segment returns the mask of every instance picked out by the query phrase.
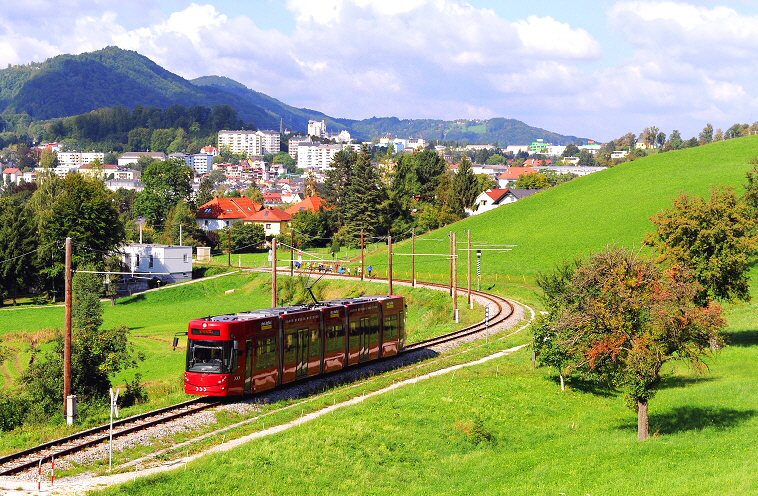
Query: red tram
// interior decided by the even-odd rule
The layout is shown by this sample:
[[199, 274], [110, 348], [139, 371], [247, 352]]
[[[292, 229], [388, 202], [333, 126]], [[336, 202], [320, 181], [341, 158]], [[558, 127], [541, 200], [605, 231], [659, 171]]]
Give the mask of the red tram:
[[196, 319], [189, 322], [185, 378], [185, 393], [216, 396], [233, 396], [262, 391], [281, 385], [379, 358], [398, 354], [405, 346], [405, 305], [403, 296], [365, 296], [363, 297], [324, 301], [317, 304], [280, 307]]

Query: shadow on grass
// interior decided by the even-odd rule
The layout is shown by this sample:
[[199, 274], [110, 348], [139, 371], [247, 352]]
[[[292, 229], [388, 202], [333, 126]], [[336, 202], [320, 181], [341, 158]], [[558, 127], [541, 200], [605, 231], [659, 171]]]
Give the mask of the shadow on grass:
[[[603, 397], [614, 397], [620, 393], [608, 385], [601, 382], [579, 377], [569, 377], [565, 379], [565, 387], [575, 390]], [[551, 379], [558, 385], [560, 385], [560, 378], [557, 376]]]
[[139, 294], [135, 295], [118, 299], [117, 302], [118, 305], [126, 305], [139, 302], [145, 300], [145, 298], [144, 294]]
[[717, 379], [711, 376], [705, 377], [688, 377], [670, 376], [663, 378], [657, 388], [658, 389], [663, 389], [682, 388], [688, 386], [712, 381]]
[[744, 331], [734, 332], [726, 334], [725, 337], [728, 346], [739, 346], [744, 347], [758, 345], [758, 330], [746, 330]]
[[[687, 406], [676, 408], [669, 412], [659, 414], [651, 413], [649, 418], [650, 432], [656, 432], [662, 434], [674, 434], [689, 431], [711, 428], [722, 430], [733, 428], [755, 416], [758, 412], [754, 410], [738, 410], [729, 408], [713, 407], [692, 407]], [[637, 431], [636, 419], [635, 422], [622, 424], [619, 428], [624, 430]]]

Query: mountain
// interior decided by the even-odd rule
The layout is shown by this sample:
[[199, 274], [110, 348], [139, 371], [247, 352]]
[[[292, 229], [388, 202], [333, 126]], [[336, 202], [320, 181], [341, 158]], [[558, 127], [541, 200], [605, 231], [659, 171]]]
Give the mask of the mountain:
[[198, 86], [211, 87], [235, 94], [281, 118], [284, 126], [294, 131], [306, 132], [308, 120], [324, 120], [330, 132], [348, 129], [354, 137], [366, 140], [387, 135], [403, 138], [416, 138], [421, 137], [427, 140], [445, 140], [472, 143], [497, 143], [501, 146], [520, 144], [527, 144], [539, 139], [556, 144], [565, 144], [588, 141], [587, 139], [562, 135], [542, 129], [530, 126], [516, 119], [495, 118], [486, 120], [463, 120], [451, 121], [427, 119], [399, 119], [395, 117], [376, 117], [360, 120], [335, 118], [314, 110], [303, 108], [295, 108], [265, 94], [255, 91], [227, 77], [217, 76], [204, 76], [190, 81]]
[[279, 125], [279, 119], [252, 103], [234, 94], [211, 87], [200, 87], [175, 74], [171, 73], [140, 54], [115, 47], [107, 47], [101, 50], [77, 55], [62, 55], [51, 58], [41, 63], [6, 68], [0, 71], [0, 112], [11, 113], [25, 113], [38, 120], [77, 115], [105, 107], [123, 106], [129, 108], [137, 106], [152, 106], [163, 108], [176, 104], [186, 106], [202, 106], [229, 105], [236, 110], [240, 119], [264, 128], [272, 128]]
[[0, 70], [0, 113], [26, 114], [38, 120], [80, 115], [100, 108], [122, 106], [132, 110], [136, 106], [166, 108], [172, 105], [212, 107], [218, 105], [228, 105], [236, 110], [239, 118], [260, 128], [278, 130], [281, 124], [295, 132], [306, 132], [309, 120], [325, 120], [329, 132], [347, 129], [355, 139], [366, 140], [387, 135], [403, 138], [409, 137], [475, 143], [497, 143], [501, 146], [528, 143], [540, 138], [556, 144], [587, 142], [574, 136], [567, 136], [530, 126], [515, 119], [462, 120], [454, 121], [427, 119], [400, 119], [393, 117], [376, 117], [360, 120], [336, 118], [315, 110], [293, 107], [224, 76], [206, 76], [189, 81], [165, 69], [139, 53], [110, 46], [100, 50], [76, 55], [60, 55], [39, 63], [10, 67]]
[[[213, 88], [236, 95], [280, 118], [284, 127], [294, 132], [306, 132], [309, 120], [325, 121], [329, 130], [338, 130], [347, 129], [354, 133], [352, 126], [356, 121], [348, 119], [333, 118], [321, 112], [304, 108], [295, 108], [267, 95], [251, 89], [238, 82], [223, 76], [203, 76], [190, 81], [191, 83], [201, 87]], [[277, 125], [275, 129], [279, 129], [279, 122]]]

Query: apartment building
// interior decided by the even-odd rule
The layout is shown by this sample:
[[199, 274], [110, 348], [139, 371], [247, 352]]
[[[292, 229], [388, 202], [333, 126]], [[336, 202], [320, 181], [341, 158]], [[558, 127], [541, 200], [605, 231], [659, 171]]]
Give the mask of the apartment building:
[[218, 145], [220, 149], [227, 146], [232, 153], [240, 153], [245, 152], [249, 156], [267, 154], [265, 153], [277, 154], [280, 150], [280, 136], [278, 132], [269, 130], [248, 131], [246, 130], [221, 130], [218, 134]]

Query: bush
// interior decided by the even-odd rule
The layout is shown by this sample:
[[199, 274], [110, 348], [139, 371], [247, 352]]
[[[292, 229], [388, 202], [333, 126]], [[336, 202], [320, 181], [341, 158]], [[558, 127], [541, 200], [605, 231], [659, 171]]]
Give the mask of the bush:
[[10, 431], [22, 425], [25, 417], [29, 409], [29, 403], [27, 399], [21, 396], [4, 393], [0, 393], [0, 431]]
[[148, 392], [144, 385], [140, 383], [141, 378], [141, 374], [137, 373], [133, 381], [131, 382], [127, 382], [125, 388], [125, 392], [119, 396], [119, 403], [122, 408], [125, 408], [136, 404], [148, 402]]

